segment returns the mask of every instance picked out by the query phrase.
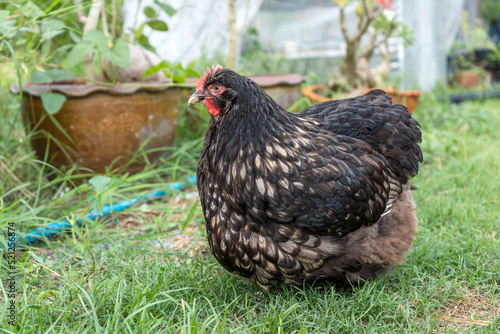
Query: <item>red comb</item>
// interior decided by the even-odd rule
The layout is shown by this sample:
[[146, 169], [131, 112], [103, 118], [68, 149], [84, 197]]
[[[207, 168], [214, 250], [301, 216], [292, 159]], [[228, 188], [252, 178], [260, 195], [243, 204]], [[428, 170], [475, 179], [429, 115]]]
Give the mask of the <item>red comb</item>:
[[200, 91], [203, 90], [207, 77], [212, 75], [224, 69], [223, 68], [221, 65], [215, 65], [217, 66], [213, 66], [212, 69], [211, 69], [207, 67], [207, 72], [203, 74], [203, 75], [198, 82], [196, 86], [196, 91]]

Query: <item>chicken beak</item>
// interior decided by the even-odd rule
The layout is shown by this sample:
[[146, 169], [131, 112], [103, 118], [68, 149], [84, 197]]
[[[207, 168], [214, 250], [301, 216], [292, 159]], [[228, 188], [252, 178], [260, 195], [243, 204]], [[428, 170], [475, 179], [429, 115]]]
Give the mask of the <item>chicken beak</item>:
[[204, 101], [206, 96], [204, 95], [203, 95], [201, 91], [197, 91], [191, 95], [188, 101], [188, 105], [193, 105], [198, 103]]

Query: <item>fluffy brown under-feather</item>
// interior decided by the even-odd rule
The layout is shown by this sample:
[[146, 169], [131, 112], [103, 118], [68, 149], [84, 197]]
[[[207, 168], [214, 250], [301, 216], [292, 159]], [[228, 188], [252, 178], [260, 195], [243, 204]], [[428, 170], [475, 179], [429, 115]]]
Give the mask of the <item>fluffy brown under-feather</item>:
[[[418, 231], [418, 220], [416, 214], [416, 206], [413, 200], [413, 196], [410, 190], [410, 185], [406, 184], [394, 205], [390, 213], [381, 218], [374, 225], [363, 227], [351, 233], [339, 240], [335, 240], [331, 242], [342, 244], [335, 259], [327, 263], [314, 274], [322, 274], [326, 282], [332, 282], [328, 277], [341, 278], [337, 283], [339, 285], [364, 282], [386, 272], [391, 269], [393, 264], [398, 264], [405, 261], [403, 257], [409, 251]], [[352, 266], [353, 262], [358, 266]]]

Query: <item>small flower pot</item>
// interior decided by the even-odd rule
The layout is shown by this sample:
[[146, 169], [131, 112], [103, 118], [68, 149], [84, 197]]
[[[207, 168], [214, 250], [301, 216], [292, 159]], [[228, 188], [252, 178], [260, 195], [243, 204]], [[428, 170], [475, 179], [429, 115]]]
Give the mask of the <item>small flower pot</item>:
[[[174, 145], [177, 127], [179, 96], [179, 88], [166, 84], [151, 85], [135, 84], [123, 84], [112, 86], [77, 84], [60, 84], [43, 85], [27, 83], [23, 87], [23, 95], [21, 109], [24, 123], [28, 131], [35, 130], [35, 135], [31, 137], [31, 144], [39, 159], [43, 160], [47, 156], [47, 162], [59, 169], [75, 164], [98, 173], [114, 171], [125, 172], [136, 172], [142, 170], [146, 163], [143, 159], [130, 160], [134, 153], [142, 149], [148, 151], [147, 160], [154, 161], [167, 152], [162, 149]], [[40, 93], [50, 91], [64, 94], [67, 99], [60, 111], [50, 117], [43, 108]], [[20, 90], [16, 84], [11, 87], [11, 93], [19, 94]]]
[[421, 91], [411, 90], [398, 90], [391, 88], [384, 88], [383, 90], [392, 98], [392, 102], [396, 104], [401, 104], [407, 107], [410, 112], [412, 112], [417, 108], [419, 101], [420, 97], [423, 93]]
[[469, 88], [474, 87], [479, 85], [480, 81], [480, 76], [478, 72], [474, 71], [462, 71], [464, 72], [459, 72], [454, 75], [454, 81], [464, 88]]
[[325, 102], [331, 100], [331, 98], [326, 97], [319, 94], [319, 92], [320, 92], [326, 89], [326, 85], [322, 84], [318, 84], [316, 85], [312, 85], [304, 87], [302, 91], [302, 94], [306, 97], [313, 103], [318, 103]]

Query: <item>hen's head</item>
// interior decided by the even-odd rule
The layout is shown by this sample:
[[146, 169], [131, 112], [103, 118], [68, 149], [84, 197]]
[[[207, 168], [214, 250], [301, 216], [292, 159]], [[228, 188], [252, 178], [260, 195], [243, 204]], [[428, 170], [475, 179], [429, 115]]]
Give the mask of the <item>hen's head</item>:
[[246, 81], [244, 77], [228, 69], [224, 69], [222, 66], [218, 65], [212, 67], [212, 69], [207, 68], [207, 71], [199, 80], [196, 87], [196, 92], [192, 94], [188, 102], [189, 105], [195, 104], [203, 101], [210, 113], [215, 116], [228, 109], [237, 97], [240, 90], [244, 88]]

